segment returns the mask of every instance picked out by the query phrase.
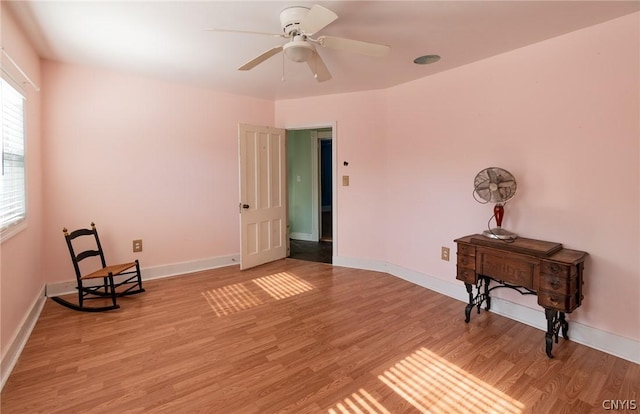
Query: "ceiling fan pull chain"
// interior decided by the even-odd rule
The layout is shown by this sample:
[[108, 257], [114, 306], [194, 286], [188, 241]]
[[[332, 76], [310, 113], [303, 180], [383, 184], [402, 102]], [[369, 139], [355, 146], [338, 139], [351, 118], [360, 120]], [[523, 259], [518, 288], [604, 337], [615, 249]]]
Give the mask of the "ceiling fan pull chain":
[[313, 55], [314, 63], [314, 78], [317, 79], [318, 77], [318, 63], [317, 56], [318, 56], [317, 52]]

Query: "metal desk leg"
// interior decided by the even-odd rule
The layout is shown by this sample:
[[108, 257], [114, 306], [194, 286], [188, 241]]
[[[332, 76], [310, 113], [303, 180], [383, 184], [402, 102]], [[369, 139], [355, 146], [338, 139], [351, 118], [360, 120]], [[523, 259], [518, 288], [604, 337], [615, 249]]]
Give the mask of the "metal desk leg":
[[470, 315], [474, 305], [473, 304], [474, 300], [473, 291], [473, 285], [465, 282], [465, 286], [469, 296], [469, 303], [466, 305], [465, 310], [465, 321], [467, 324], [470, 320]]
[[568, 339], [568, 323], [566, 320], [564, 312], [559, 312], [556, 310], [545, 308], [545, 316], [547, 320], [547, 330], [545, 335], [546, 353], [549, 358], [554, 358], [551, 352], [554, 340], [558, 343], [559, 332], [562, 331], [563, 338]]
[[469, 302], [465, 308], [465, 322], [469, 323], [470, 319], [471, 310], [475, 307], [477, 307], [477, 313], [480, 313], [481, 308], [482, 304], [486, 302], [486, 310], [490, 310], [490, 288], [489, 290], [490, 279], [484, 276], [480, 276], [476, 285], [476, 294], [474, 297], [473, 290], [473, 285], [465, 282], [466, 289], [469, 295]]

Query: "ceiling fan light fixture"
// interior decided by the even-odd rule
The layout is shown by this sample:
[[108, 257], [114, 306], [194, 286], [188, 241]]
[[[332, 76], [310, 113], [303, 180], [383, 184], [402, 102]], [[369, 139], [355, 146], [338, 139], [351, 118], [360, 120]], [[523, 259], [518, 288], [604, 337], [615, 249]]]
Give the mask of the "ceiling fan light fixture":
[[313, 46], [304, 40], [300, 38], [296, 37], [290, 42], [284, 45], [283, 49], [285, 53], [292, 61], [297, 62], [306, 62], [313, 56], [314, 50]]
[[441, 57], [438, 55], [426, 55], [418, 57], [412, 61], [416, 64], [421, 65], [431, 64], [436, 62], [440, 60]]

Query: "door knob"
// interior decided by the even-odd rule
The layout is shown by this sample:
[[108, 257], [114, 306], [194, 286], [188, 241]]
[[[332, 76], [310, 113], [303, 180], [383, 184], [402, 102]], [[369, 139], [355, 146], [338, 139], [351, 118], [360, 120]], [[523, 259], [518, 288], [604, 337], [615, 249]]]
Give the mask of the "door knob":
[[250, 206], [247, 204], [243, 204], [242, 207], [244, 209], [248, 209]]

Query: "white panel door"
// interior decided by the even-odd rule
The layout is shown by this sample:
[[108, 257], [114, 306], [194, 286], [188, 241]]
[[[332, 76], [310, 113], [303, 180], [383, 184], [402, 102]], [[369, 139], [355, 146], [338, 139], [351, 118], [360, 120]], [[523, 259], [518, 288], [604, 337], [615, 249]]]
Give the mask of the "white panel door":
[[271, 127], [265, 127], [239, 124], [240, 189], [240, 213], [241, 269], [246, 269], [286, 257], [287, 248], [286, 175], [285, 130]]

